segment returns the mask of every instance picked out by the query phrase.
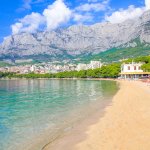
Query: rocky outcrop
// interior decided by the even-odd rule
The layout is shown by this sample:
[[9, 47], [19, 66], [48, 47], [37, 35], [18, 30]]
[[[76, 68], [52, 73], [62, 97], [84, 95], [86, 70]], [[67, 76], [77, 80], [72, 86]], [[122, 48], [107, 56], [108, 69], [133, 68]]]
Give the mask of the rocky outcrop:
[[150, 11], [147, 11], [140, 17], [133, 20], [128, 20], [124, 22], [119, 24], [103, 23], [98, 23], [90, 26], [82, 25], [73, 25], [68, 28], [64, 29], [59, 29], [55, 31], [47, 32], [38, 32], [33, 34], [27, 33], [23, 33], [15, 35], [12, 35], [6, 38], [0, 47], [0, 57], [5, 56], [21, 57], [44, 54], [53, 57], [68, 55], [71, 56], [76, 56], [86, 54], [96, 54], [121, 45], [134, 47], [136, 44], [135, 42], [131, 43], [134, 39], [139, 38], [142, 43], [150, 43]]

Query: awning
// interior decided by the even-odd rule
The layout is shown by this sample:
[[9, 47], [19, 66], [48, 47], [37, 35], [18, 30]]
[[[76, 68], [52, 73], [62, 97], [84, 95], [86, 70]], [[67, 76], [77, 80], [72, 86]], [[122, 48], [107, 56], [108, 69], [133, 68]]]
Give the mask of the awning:
[[120, 73], [120, 75], [150, 75], [150, 72], [122, 72], [124, 73]]

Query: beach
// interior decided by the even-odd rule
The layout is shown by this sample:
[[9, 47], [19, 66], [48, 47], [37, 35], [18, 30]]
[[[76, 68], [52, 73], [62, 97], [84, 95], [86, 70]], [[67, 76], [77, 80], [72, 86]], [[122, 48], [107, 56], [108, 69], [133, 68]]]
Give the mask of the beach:
[[150, 148], [150, 91], [150, 87], [145, 83], [138, 81], [118, 81], [120, 85], [120, 89], [117, 93], [113, 98], [112, 103], [108, 105], [105, 109], [103, 113], [98, 112], [88, 118], [75, 127], [68, 133], [52, 143], [49, 143], [43, 147], [43, 150], [149, 150]]

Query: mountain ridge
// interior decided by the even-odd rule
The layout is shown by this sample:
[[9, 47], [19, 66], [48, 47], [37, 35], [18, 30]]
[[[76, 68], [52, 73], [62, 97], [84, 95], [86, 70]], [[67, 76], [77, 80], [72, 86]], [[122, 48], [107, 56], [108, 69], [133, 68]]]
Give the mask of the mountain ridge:
[[102, 52], [115, 48], [131, 48], [137, 47], [137, 43], [134, 41], [138, 38], [140, 42], [144, 45], [150, 45], [150, 11], [146, 11], [141, 17], [131, 20], [126, 20], [125, 22], [117, 24], [112, 24], [107, 22], [103, 23], [98, 23], [90, 26], [84, 25], [74, 25], [64, 29], [59, 29], [54, 31], [48, 32], [48, 31], [32, 33], [21, 33], [16, 35], [12, 35], [6, 38], [0, 46], [0, 60], [9, 58], [12, 59], [32, 58], [36, 57], [36, 59], [40, 59], [44, 55], [50, 58], [48, 60], [61, 60], [62, 58], [67, 59], [71, 59], [79, 57], [83, 57], [89, 55], [96, 55]]

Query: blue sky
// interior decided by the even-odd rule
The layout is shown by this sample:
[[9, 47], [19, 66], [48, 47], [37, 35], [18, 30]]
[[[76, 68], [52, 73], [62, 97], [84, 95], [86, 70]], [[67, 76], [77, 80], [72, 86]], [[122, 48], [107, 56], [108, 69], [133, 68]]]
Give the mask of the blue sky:
[[17, 34], [23, 32], [35, 32], [39, 30], [46, 30], [50, 31], [55, 29], [61, 27], [67, 26], [75, 24], [94, 24], [94, 23], [107, 21], [113, 23], [118, 23], [122, 22], [127, 19], [131, 19], [139, 16], [146, 10], [150, 9], [150, 0], [0, 0], [0, 42], [2, 42], [3, 38], [12, 34]]

